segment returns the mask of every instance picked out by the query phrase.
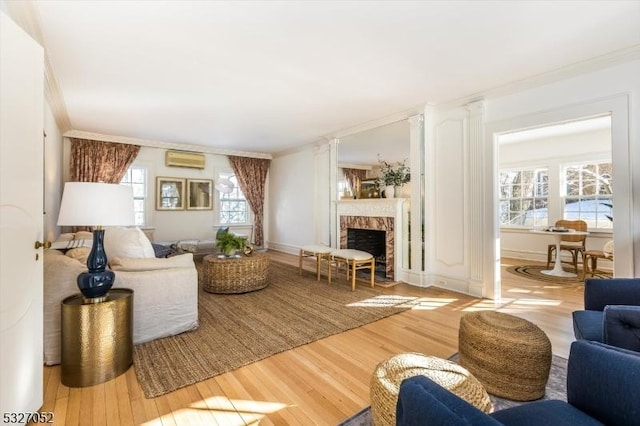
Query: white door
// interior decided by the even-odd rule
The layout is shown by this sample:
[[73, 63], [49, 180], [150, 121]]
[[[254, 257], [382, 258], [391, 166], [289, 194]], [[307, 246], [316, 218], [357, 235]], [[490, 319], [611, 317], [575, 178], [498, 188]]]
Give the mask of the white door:
[[[43, 299], [42, 249], [35, 249], [35, 241], [41, 241], [43, 234], [43, 87], [43, 49], [36, 43], [5, 14], [0, 12], [0, 238], [0, 413], [21, 413], [37, 411], [43, 404]], [[12, 423], [27, 419], [17, 416], [7, 420]]]

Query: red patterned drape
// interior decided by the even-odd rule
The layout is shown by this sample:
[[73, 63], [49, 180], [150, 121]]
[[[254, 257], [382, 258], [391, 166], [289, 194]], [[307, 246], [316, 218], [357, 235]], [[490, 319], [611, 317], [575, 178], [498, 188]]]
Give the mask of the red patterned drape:
[[244, 194], [254, 214], [254, 244], [260, 246], [264, 244], [263, 229], [263, 218], [265, 183], [271, 160], [234, 156], [228, 156], [241, 190]]
[[[70, 177], [72, 182], [89, 182], [120, 183], [130, 165], [135, 159], [141, 146], [116, 143], [70, 138], [71, 143], [70, 162]], [[73, 232], [87, 230], [91, 231], [91, 227], [72, 227]]]
[[119, 183], [124, 176], [127, 170], [136, 157], [141, 146], [116, 143], [71, 138], [70, 171], [71, 181], [76, 182], [92, 182]]
[[366, 170], [361, 169], [343, 168], [344, 173], [350, 188], [352, 192], [355, 197], [359, 197], [358, 193], [360, 186], [361, 182], [366, 178]]

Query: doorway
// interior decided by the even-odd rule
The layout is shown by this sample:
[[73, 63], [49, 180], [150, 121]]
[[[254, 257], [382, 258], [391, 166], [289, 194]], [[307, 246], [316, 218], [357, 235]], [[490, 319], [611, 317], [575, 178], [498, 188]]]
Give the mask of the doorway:
[[[616, 276], [633, 276], [632, 238], [629, 232], [632, 228], [631, 182], [631, 172], [628, 155], [629, 149], [628, 116], [628, 95], [618, 95], [601, 100], [544, 112], [493, 122], [486, 125], [486, 139], [494, 142], [487, 145], [487, 157], [492, 159], [490, 168], [486, 170], [485, 181], [487, 193], [492, 194], [490, 226], [492, 230], [487, 237], [487, 242], [493, 249], [486, 257], [487, 270], [492, 276], [487, 278], [485, 289], [485, 296], [497, 300], [501, 300], [501, 265], [502, 247], [508, 240], [503, 241], [500, 223], [500, 184], [499, 180], [501, 149], [500, 139], [527, 130], [547, 128], [555, 125], [576, 122], [603, 117], [610, 117], [612, 179], [615, 184], [615, 197], [611, 211], [615, 221], [610, 223], [612, 227], [608, 234], [616, 241], [616, 254], [613, 267]], [[555, 205], [547, 206], [559, 215], [564, 214], [565, 198], [559, 198]], [[577, 159], [581, 154], [581, 144], [574, 148]], [[546, 244], [542, 249], [537, 249], [537, 256], [546, 251]], [[550, 221], [556, 218], [548, 216]]]

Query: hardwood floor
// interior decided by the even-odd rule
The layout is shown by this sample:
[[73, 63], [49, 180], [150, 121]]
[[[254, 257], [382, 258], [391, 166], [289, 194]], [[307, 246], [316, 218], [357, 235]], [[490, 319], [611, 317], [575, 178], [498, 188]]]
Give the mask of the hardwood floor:
[[[420, 303], [413, 309], [361, 327], [311, 343], [154, 399], [145, 398], [138, 383], [133, 367], [114, 380], [88, 388], [70, 388], [60, 383], [60, 366], [44, 367], [45, 390], [43, 412], [53, 411], [55, 425], [250, 425], [334, 425], [369, 405], [369, 380], [377, 364], [393, 354], [401, 352], [419, 352], [446, 358], [456, 352], [459, 318], [466, 312], [482, 309], [496, 309], [526, 318], [541, 327], [549, 336], [555, 354], [566, 357], [573, 338], [570, 312], [583, 306], [583, 285], [562, 286], [528, 280], [504, 271], [512, 262], [503, 258], [503, 303], [499, 307], [492, 302], [436, 288], [421, 289], [402, 283], [382, 291], [399, 297], [420, 298]], [[270, 251], [272, 259], [297, 265], [298, 257]], [[307, 266], [311, 274], [313, 266], [310, 262]]]

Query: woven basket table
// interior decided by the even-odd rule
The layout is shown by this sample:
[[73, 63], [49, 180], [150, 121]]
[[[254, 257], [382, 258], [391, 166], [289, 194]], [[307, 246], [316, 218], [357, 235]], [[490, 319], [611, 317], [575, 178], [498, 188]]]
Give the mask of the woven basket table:
[[552, 356], [550, 340], [540, 328], [525, 319], [494, 311], [480, 311], [466, 314], [461, 317], [459, 332], [459, 363], [473, 373], [484, 386], [488, 392], [500, 397], [518, 401], [530, 401], [543, 397], [550, 370]]
[[439, 358], [418, 353], [402, 353], [394, 356], [378, 364], [374, 372], [370, 385], [370, 394], [372, 418], [374, 426], [394, 426], [396, 422], [396, 408], [400, 384], [405, 379], [420, 375], [424, 375], [486, 413], [492, 412], [493, 407], [489, 397], [481, 383], [470, 373], [464, 368], [453, 362]]
[[208, 255], [203, 258], [203, 289], [208, 292], [213, 293], [229, 294], [234, 293], [243, 293], [263, 289], [268, 285], [268, 279], [269, 257], [264, 253], [254, 253], [252, 255], [235, 258], [219, 257], [219, 255]]

